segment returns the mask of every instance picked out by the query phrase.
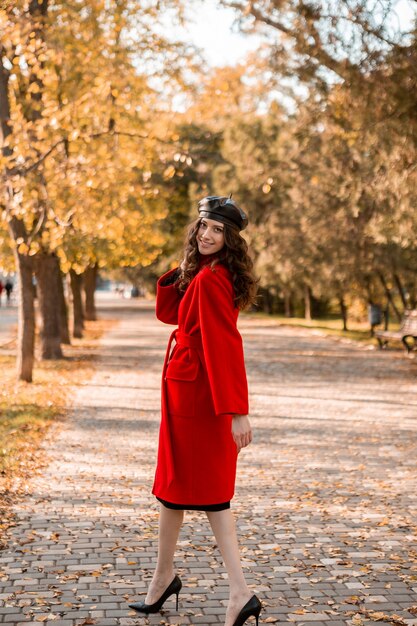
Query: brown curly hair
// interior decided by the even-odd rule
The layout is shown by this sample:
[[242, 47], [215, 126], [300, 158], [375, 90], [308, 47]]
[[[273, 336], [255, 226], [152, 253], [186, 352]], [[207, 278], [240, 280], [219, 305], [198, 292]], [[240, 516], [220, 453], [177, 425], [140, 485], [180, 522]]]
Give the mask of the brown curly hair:
[[[253, 263], [248, 251], [248, 245], [237, 229], [224, 223], [224, 245], [218, 256], [210, 263], [213, 268], [218, 262], [224, 265], [230, 270], [234, 291], [234, 305], [242, 311], [255, 303], [258, 280], [253, 273]], [[201, 256], [198, 250], [197, 237], [198, 230], [202, 219], [198, 218], [188, 226], [184, 243], [183, 256], [177, 285], [180, 291], [184, 292], [199, 270], [199, 263]]]

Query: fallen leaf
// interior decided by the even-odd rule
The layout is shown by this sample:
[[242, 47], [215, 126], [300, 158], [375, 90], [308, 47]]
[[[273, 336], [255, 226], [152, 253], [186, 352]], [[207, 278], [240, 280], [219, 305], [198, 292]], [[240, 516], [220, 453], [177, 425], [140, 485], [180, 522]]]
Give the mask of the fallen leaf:
[[351, 596], [345, 599], [346, 603], [353, 604], [359, 604], [360, 600], [361, 599], [357, 596]]

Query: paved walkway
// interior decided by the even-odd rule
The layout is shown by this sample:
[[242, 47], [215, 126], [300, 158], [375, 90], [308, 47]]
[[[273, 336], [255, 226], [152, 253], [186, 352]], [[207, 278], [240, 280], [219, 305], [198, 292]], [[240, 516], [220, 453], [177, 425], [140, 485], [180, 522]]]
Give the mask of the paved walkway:
[[[315, 626], [358, 626], [378, 620], [383, 624], [417, 624], [417, 490], [416, 485], [417, 363], [394, 351], [382, 353], [264, 320], [242, 318], [241, 328], [245, 339], [255, 440], [239, 457], [238, 478], [233, 507], [237, 517], [243, 560], [249, 583], [264, 602], [261, 623], [294, 623]], [[95, 376], [77, 389], [73, 414], [46, 449], [51, 464], [34, 480], [27, 498], [16, 506], [19, 523], [13, 530], [9, 548], [0, 555], [0, 623], [16, 625], [42, 622], [48, 626], [169, 624], [222, 625], [227, 595], [227, 578], [203, 512], [187, 512], [177, 553], [177, 566], [184, 583], [178, 614], [171, 598], [162, 613], [146, 618], [133, 616], [126, 603], [144, 593], [153, 569], [156, 547], [158, 508], [151, 492], [159, 418], [159, 379], [169, 327], [156, 322], [151, 305], [132, 301], [106, 302], [100, 314], [120, 318], [120, 323], [101, 340]]]
[[5, 298], [3, 294], [0, 310], [0, 347], [13, 343], [17, 333], [17, 306], [14, 301], [9, 305], [5, 304]]

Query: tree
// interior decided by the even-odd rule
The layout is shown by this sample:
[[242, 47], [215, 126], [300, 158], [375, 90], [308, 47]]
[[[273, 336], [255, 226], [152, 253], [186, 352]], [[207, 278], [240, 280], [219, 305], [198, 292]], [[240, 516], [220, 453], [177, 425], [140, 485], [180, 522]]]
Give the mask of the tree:
[[249, 32], [257, 25], [263, 27], [264, 31], [272, 36], [270, 51], [271, 66], [278, 75], [289, 77], [298, 76], [302, 82], [310, 85], [323, 94], [327, 94], [329, 86], [337, 82], [352, 84], [359, 81], [382, 62], [388, 51], [407, 49], [407, 33], [401, 30], [396, 14], [396, 1], [386, 0], [382, 9], [377, 11], [374, 5], [366, 0], [324, 0], [319, 3], [306, 0], [283, 0], [279, 2], [270, 2], [270, 0], [222, 0], [221, 4], [235, 9], [241, 29]]
[[[30, 4], [18, 31], [14, 30], [16, 13], [24, 7], [18, 6], [16, 11], [7, 6], [1, 17], [6, 26], [0, 45], [1, 60], [0, 67], [0, 106], [2, 137], [2, 164], [5, 193], [5, 212], [11, 234], [15, 243], [16, 262], [19, 273], [19, 289], [18, 375], [22, 379], [30, 382], [32, 377], [35, 323], [32, 278], [34, 266], [32, 257], [29, 253], [31, 240], [41, 228], [45, 217], [45, 207], [42, 196], [44, 187], [39, 176], [37, 193], [27, 178], [28, 170], [22, 166], [13, 142], [13, 134], [18, 126], [24, 127], [24, 138], [30, 138], [31, 151], [30, 158], [39, 158], [39, 151], [35, 141], [34, 130], [40, 118], [40, 96], [42, 89], [42, 81], [40, 70], [44, 62], [39, 58], [43, 49], [43, 32], [48, 3], [34, 0]], [[22, 73], [18, 65], [18, 47], [24, 45], [26, 82], [22, 89], [23, 101], [19, 111], [12, 117], [13, 96], [10, 81], [13, 72]], [[34, 209], [29, 219], [23, 197], [28, 190]]]
[[[70, 239], [82, 239], [83, 270], [100, 257], [101, 265], [107, 262], [102, 253], [117, 250], [127, 263], [142, 257], [146, 263], [150, 249], [158, 249], [160, 237], [153, 223], [163, 217], [161, 210], [149, 219], [150, 207], [154, 208], [159, 189], [147, 184], [148, 162], [157, 160], [161, 148], [155, 122], [155, 108], [162, 85], [170, 80], [171, 85], [181, 82], [181, 73], [190, 59], [190, 53], [177, 44], [166, 41], [156, 32], [155, 23], [163, 8], [170, 9], [173, 17], [181, 10], [180, 2], [169, 0], [136, 6], [126, 0], [120, 0], [107, 8], [98, 0], [87, 4], [62, 2], [49, 6], [47, 1], [21, 2], [5, 5], [1, 15], [3, 29], [0, 80], [0, 105], [3, 139], [2, 165], [4, 186], [7, 192], [6, 215], [15, 243], [21, 290], [19, 376], [27, 381], [32, 379], [34, 324], [32, 278], [35, 268], [40, 285], [47, 273], [43, 265], [59, 260], [66, 271], [72, 264], [79, 269], [78, 251], [73, 256], [65, 247]], [[49, 349], [43, 349], [43, 355], [60, 356], [55, 312], [48, 303], [58, 302], [56, 280], [41, 285], [41, 306], [43, 321], [42, 342], [50, 341]], [[133, 246], [141, 240], [143, 249], [132, 247], [121, 255], [118, 246], [127, 242], [125, 235], [129, 231], [131, 236], [128, 243]], [[89, 236], [92, 242], [106, 242], [98, 252], [85, 243]], [[149, 83], [155, 79], [155, 63], [159, 63], [157, 89]], [[122, 241], [105, 230], [114, 226]], [[104, 229], [97, 239], [97, 227]], [[54, 288], [55, 298], [46, 292]]]

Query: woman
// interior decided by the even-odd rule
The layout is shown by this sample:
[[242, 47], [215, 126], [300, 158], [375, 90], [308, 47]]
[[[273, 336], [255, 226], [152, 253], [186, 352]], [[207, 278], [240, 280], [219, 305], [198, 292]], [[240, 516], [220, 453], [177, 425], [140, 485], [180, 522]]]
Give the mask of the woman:
[[247, 226], [247, 217], [231, 198], [212, 196], [198, 202], [199, 218], [189, 226], [181, 267], [166, 272], [157, 283], [156, 316], [164, 323], [179, 325], [169, 340], [163, 371], [162, 390], [162, 416], [159, 437], [158, 459], [152, 492], [160, 502], [159, 543], [157, 565], [145, 601], [128, 605], [141, 613], [157, 613], [169, 596], [176, 594], [177, 598], [182, 585], [178, 576], [174, 575], [173, 559], [184, 510], [205, 510], [227, 569], [230, 586], [230, 595], [225, 626], [241, 626], [252, 614], [258, 619], [261, 608], [260, 600], [251, 593], [245, 581], [241, 565], [234, 519], [229, 505], [234, 492], [237, 457], [240, 450], [251, 442], [252, 434], [248, 415], [248, 392], [241, 337], [236, 326], [239, 311], [254, 302], [256, 286], [246, 242], [238, 232]]

